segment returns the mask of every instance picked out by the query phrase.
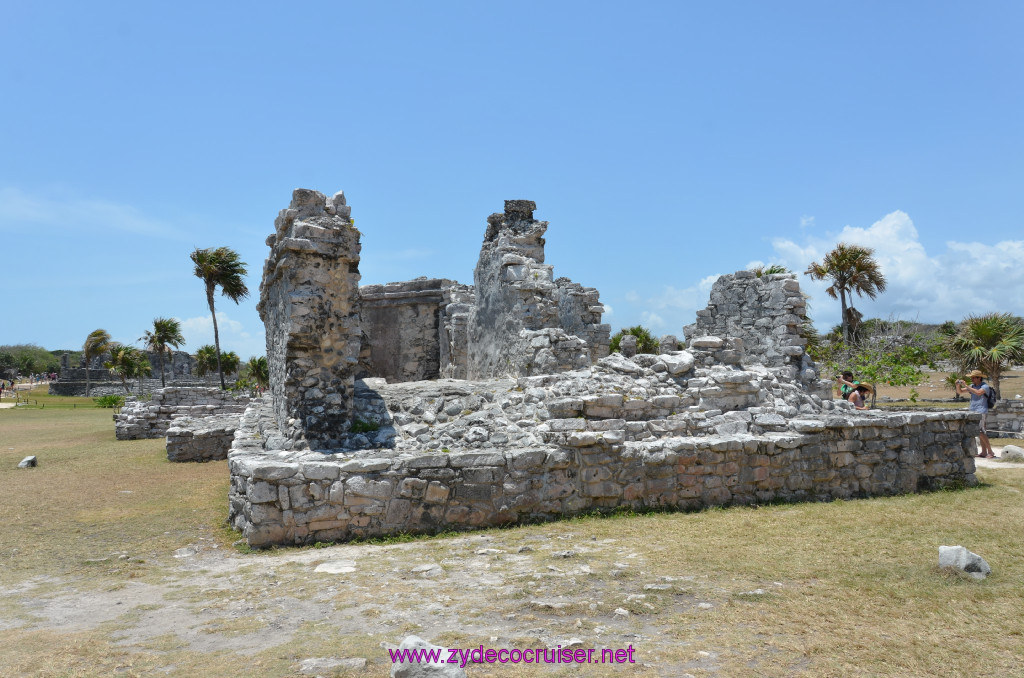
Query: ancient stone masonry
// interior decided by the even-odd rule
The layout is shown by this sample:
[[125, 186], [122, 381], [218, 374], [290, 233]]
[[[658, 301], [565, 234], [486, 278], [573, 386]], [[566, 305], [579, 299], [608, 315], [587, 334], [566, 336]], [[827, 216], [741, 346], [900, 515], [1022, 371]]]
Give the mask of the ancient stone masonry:
[[585, 367], [608, 353], [610, 326], [600, 323], [603, 310], [597, 291], [564, 278], [552, 280], [552, 266], [544, 264], [544, 238], [548, 223], [533, 220], [533, 201], [509, 200], [504, 214], [491, 214], [472, 286], [444, 279], [419, 279], [360, 288], [361, 314], [364, 335], [359, 376], [386, 377], [390, 382], [435, 379], [441, 376], [459, 379], [548, 373]]
[[204, 417], [178, 417], [173, 420], [166, 433], [167, 437], [166, 448], [168, 460], [174, 462], [202, 462], [226, 459], [240, 420], [240, 414], [222, 414]]
[[165, 436], [174, 419], [178, 417], [201, 417], [219, 414], [233, 414], [236, 420], [251, 402], [249, 396], [239, 396], [216, 387], [168, 387], [154, 392], [151, 400], [137, 400], [131, 397], [114, 417], [116, 439], [123, 440], [161, 438]]
[[[828, 382], [820, 380], [799, 336], [805, 306], [794, 276], [724, 275], [681, 351], [669, 337], [661, 354], [603, 355], [590, 342], [609, 338], [596, 292], [553, 277], [542, 256], [546, 223], [532, 219], [533, 203], [509, 200], [504, 214], [491, 215], [472, 290], [437, 279], [368, 288], [367, 334], [351, 321], [352, 279], [324, 279], [312, 293], [303, 285], [331, 263], [329, 255], [291, 259], [292, 274], [279, 276], [278, 238], [265, 272], [263, 309], [270, 346], [287, 346], [298, 321], [321, 329], [335, 308], [321, 301], [343, 289], [342, 333], [326, 344], [336, 353], [324, 359], [310, 340], [279, 354], [279, 372], [297, 358], [304, 361], [297, 386], [274, 391], [245, 410], [230, 451], [230, 520], [253, 546], [307, 543], [404, 532], [429, 532], [546, 519], [617, 506], [681, 508], [787, 500], [817, 500], [891, 494], [976, 483], [972, 453], [980, 416], [964, 411], [890, 414], [855, 411], [847, 401], [832, 401]], [[437, 339], [438, 373], [484, 377], [391, 383], [377, 377], [351, 381], [352, 368], [362, 356], [369, 368], [388, 359], [399, 378], [433, 372], [434, 335]], [[367, 348], [398, 308], [413, 328], [404, 329], [406, 346], [371, 361]], [[325, 364], [345, 388], [344, 415], [324, 422], [315, 407], [326, 404], [324, 393], [311, 391], [326, 379], [315, 368]], [[313, 413], [321, 446], [310, 450], [294, 434], [298, 407]], [[333, 266], [354, 272], [351, 246], [330, 249], [339, 260]], [[293, 209], [324, 204], [324, 198], [297, 194]], [[294, 296], [313, 299], [299, 313], [285, 305]]]
[[1006, 399], [1000, 399], [993, 410], [989, 412], [986, 424], [990, 437], [1001, 437], [1024, 438], [1024, 401], [1018, 401]]
[[553, 280], [552, 266], [544, 263], [544, 237], [549, 223], [533, 219], [534, 201], [507, 200], [504, 213], [491, 214], [474, 277], [476, 302], [470, 313], [468, 328], [468, 355], [467, 378], [474, 379], [549, 373], [587, 367], [593, 360], [606, 354], [610, 327], [599, 323], [603, 308], [599, 303], [597, 291], [577, 285], [566, 279]]
[[365, 337], [363, 350], [369, 350], [368, 360], [360, 376], [375, 376], [385, 378], [392, 382], [434, 379], [439, 378], [442, 354], [450, 351], [446, 344], [442, 350], [442, 336], [448, 329], [442, 326], [443, 308], [447, 307], [452, 288], [459, 285], [452, 280], [419, 278], [408, 282], [364, 286], [360, 288], [361, 320]]
[[362, 335], [359, 316], [358, 266], [360, 249], [359, 232], [351, 225], [349, 208], [341, 191], [329, 199], [317, 191], [297, 189], [288, 208], [280, 212], [275, 222], [275, 232], [266, 240], [272, 251], [265, 264], [258, 310], [267, 330], [267, 353], [275, 416], [279, 428], [294, 447], [337, 448], [351, 423], [353, 381], [357, 369]]
[[747, 361], [768, 367], [788, 370], [790, 379], [798, 378], [805, 383], [813, 383], [818, 377], [805, 350], [808, 341], [801, 335], [802, 327], [807, 320], [805, 299], [794, 274], [780, 273], [758, 277], [751, 271], [739, 271], [733, 274], [720, 276], [712, 287], [709, 304], [706, 309], [698, 311], [696, 323], [683, 329], [689, 341], [705, 336], [726, 337], [740, 341]]

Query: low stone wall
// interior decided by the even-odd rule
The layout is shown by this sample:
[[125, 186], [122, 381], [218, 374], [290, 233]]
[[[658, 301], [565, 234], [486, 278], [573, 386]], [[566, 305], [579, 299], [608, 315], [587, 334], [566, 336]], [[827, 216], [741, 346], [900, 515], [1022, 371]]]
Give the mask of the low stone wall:
[[229, 414], [198, 418], [188, 417], [176, 417], [168, 428], [166, 448], [168, 460], [172, 462], [203, 462], [226, 459], [239, 423], [239, 414]]
[[368, 450], [349, 455], [327, 455], [310, 451], [266, 453], [262, 441], [277, 434], [268, 405], [250, 407], [243, 417], [230, 454], [230, 520], [253, 547], [340, 540], [405, 532], [425, 533], [549, 519], [613, 507], [685, 509], [786, 500], [825, 500], [904, 493], [951, 486], [976, 484], [973, 459], [979, 416], [962, 411], [901, 414], [870, 412], [810, 415], [789, 421], [788, 430], [752, 435], [671, 436], [630, 442], [631, 423], [621, 419], [549, 419], [536, 427], [543, 442], [531, 448], [494, 447], [409, 453], [398, 450]]
[[1002, 399], [988, 415], [986, 424], [990, 437], [1024, 437], [1024, 402], [1006, 399]]
[[205, 387], [192, 388], [180, 387], [170, 387], [155, 391], [150, 401], [129, 400], [114, 418], [116, 439], [121, 440], [160, 438], [165, 437], [174, 417], [179, 416], [199, 417], [232, 413], [239, 416], [252, 400], [247, 396], [239, 396], [219, 388]]

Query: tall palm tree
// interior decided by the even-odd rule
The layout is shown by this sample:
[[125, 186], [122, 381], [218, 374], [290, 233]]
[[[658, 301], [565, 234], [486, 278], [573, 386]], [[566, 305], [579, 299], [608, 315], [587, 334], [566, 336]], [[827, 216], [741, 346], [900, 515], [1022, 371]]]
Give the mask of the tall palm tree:
[[241, 364], [241, 360], [237, 353], [233, 351], [228, 351], [221, 354], [221, 364], [224, 372], [228, 374], [237, 373]]
[[83, 352], [85, 361], [87, 386], [86, 391], [86, 397], [88, 397], [90, 392], [91, 386], [89, 372], [89, 365], [92, 359], [108, 351], [111, 345], [111, 338], [109, 333], [103, 329], [97, 329], [89, 334], [83, 345]]
[[959, 330], [950, 340], [951, 352], [963, 372], [977, 369], [987, 374], [993, 388], [999, 395], [1001, 374], [1012, 364], [1024, 360], [1024, 322], [1008, 313], [991, 313], [979, 316], [969, 316], [960, 323]]
[[815, 280], [829, 279], [833, 283], [825, 292], [832, 298], [841, 300], [843, 338], [845, 342], [850, 342], [850, 332], [848, 316], [847, 293], [851, 298], [855, 292], [858, 296], [867, 295], [871, 300], [886, 289], [886, 280], [873, 256], [874, 249], [840, 242], [833, 250], [826, 254], [821, 264], [812, 261], [805, 273]]
[[242, 262], [236, 252], [226, 247], [195, 249], [190, 256], [195, 265], [194, 274], [204, 281], [207, 299], [213, 320], [214, 334], [218, 368], [222, 389], [226, 389], [223, 367], [221, 363], [218, 328], [215, 309], [214, 294], [217, 287], [221, 288], [222, 295], [227, 297], [236, 303], [248, 296], [248, 290], [243, 279], [247, 272], [246, 264]]
[[159, 367], [162, 387], [166, 387], [164, 371], [164, 353], [171, 354], [171, 347], [178, 348], [185, 341], [181, 331], [181, 324], [177, 319], [160, 317], [153, 320], [153, 330], [145, 332], [140, 340], [145, 342], [145, 347], [149, 350], [157, 352], [159, 360]]

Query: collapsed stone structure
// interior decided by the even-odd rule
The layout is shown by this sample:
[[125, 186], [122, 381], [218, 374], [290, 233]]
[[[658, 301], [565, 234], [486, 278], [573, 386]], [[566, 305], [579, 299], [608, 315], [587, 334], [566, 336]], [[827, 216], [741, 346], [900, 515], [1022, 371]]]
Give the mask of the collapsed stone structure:
[[548, 373], [584, 367], [608, 353], [610, 326], [601, 323], [602, 307], [597, 289], [584, 287], [564, 277], [555, 279], [552, 265], [545, 264], [544, 237], [548, 223], [534, 219], [535, 202], [523, 200], [507, 200], [504, 212], [490, 215], [472, 286], [450, 280], [421, 278], [411, 281], [361, 287], [360, 292], [363, 351], [359, 376], [384, 377], [390, 382], [443, 378], [475, 379]]
[[272, 379], [284, 379], [272, 393], [246, 410], [230, 452], [230, 519], [252, 546], [334, 540], [399, 532], [426, 532], [543, 519], [618, 506], [684, 508], [778, 500], [818, 500], [897, 493], [976, 482], [971, 454], [979, 416], [964, 412], [893, 414], [853, 411], [845, 401], [835, 401], [804, 352], [799, 327], [806, 321], [805, 304], [794, 275], [738, 273], [718, 280], [709, 305], [687, 331], [687, 350], [676, 350], [669, 340], [662, 355], [603, 355], [608, 326], [601, 326], [596, 291], [553, 279], [542, 255], [544, 223], [532, 219], [532, 202], [508, 201], [505, 213], [491, 216], [472, 290], [435, 279], [375, 287], [368, 292], [369, 319], [390, 300], [416, 318], [429, 317], [433, 327], [406, 335], [419, 343], [390, 365], [404, 376], [423, 376], [437, 328], [439, 373], [478, 378], [395, 383], [355, 376], [373, 366], [352, 287], [358, 275], [358, 241], [342, 197], [297, 190], [290, 207], [279, 216], [262, 288], [261, 308], [267, 327]]
[[151, 400], [126, 399], [126, 403], [114, 417], [116, 439], [122, 440], [164, 438], [173, 422], [180, 417], [196, 419], [217, 415], [233, 414], [236, 421], [252, 400], [246, 395], [240, 396], [216, 387], [169, 387], [155, 391]]

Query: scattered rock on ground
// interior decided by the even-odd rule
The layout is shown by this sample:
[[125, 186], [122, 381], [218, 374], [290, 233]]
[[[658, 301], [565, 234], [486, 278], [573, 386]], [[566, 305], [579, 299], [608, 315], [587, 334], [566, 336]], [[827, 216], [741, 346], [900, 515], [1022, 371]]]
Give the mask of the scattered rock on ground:
[[18, 464], [18, 468], [31, 468], [37, 466], [37, 456], [27, 456]]
[[1014, 445], [1008, 445], [1004, 447], [1000, 456], [1000, 460], [1005, 461], [1024, 462], [1024, 448]]
[[991, 568], [983, 558], [961, 546], [939, 546], [939, 568], [953, 568], [964, 572], [976, 579], [985, 579], [991, 572]]
[[408, 636], [400, 644], [397, 650], [420, 650], [425, 651], [438, 650], [439, 663], [397, 663], [393, 665], [390, 675], [393, 678], [466, 678], [466, 672], [456, 664], [445, 663], [449, 655], [447, 649], [435, 646], [417, 636]]

